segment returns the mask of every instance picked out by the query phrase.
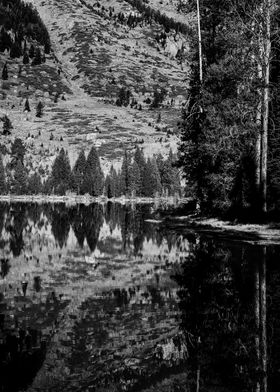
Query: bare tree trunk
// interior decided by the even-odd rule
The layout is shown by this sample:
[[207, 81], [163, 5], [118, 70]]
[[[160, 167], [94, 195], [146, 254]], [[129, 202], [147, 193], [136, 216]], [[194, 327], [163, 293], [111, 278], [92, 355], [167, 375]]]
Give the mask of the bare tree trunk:
[[199, 0], [197, 0], [197, 16], [198, 34], [199, 53], [199, 75], [201, 85], [203, 81], [203, 70], [202, 51], [202, 40], [201, 33], [200, 14], [200, 5]]
[[261, 210], [264, 215], [267, 211], [267, 164], [268, 142], [268, 129], [269, 111], [270, 75], [270, 68], [271, 46], [271, 14], [272, 0], [264, 0], [264, 12], [263, 35], [263, 80], [264, 84], [263, 103], [263, 121], [261, 135], [261, 169], [260, 174], [261, 196]]
[[[260, 88], [258, 92], [259, 98], [258, 106], [257, 108], [256, 121], [258, 128], [258, 133], [256, 143], [256, 178], [255, 182], [256, 190], [256, 205], [257, 211], [259, 211], [260, 205], [261, 174], [261, 140], [262, 118], [262, 109], [263, 105], [262, 100], [262, 92]], [[262, 65], [258, 61], [258, 76], [260, 83], [261, 83], [263, 75], [262, 69]], [[260, 50], [262, 50], [261, 44], [260, 46]]]

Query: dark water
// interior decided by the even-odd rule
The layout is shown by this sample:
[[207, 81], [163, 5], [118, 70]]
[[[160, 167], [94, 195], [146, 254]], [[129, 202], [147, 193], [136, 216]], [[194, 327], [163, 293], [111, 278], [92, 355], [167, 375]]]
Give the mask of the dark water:
[[228, 392], [235, 391], [280, 391], [280, 286], [279, 247], [220, 238], [215, 234], [202, 234], [191, 228], [177, 228], [162, 218], [165, 214], [148, 205], [132, 207], [112, 204], [68, 207], [64, 205], [2, 204], [0, 208], [0, 257], [1, 261], [0, 296], [0, 392], [31, 391], [161, 391], [165, 392], [192, 391]]

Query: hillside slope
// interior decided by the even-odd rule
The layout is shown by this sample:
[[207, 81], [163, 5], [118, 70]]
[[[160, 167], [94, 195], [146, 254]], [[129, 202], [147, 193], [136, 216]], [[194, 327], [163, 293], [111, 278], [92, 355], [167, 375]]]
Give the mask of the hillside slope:
[[[1, 114], [7, 114], [11, 120], [14, 128], [11, 137], [1, 136], [1, 143], [7, 144], [8, 139], [20, 135], [26, 142], [29, 147], [29, 158], [34, 168], [40, 165], [49, 168], [58, 148], [65, 147], [68, 151], [72, 164], [81, 148], [88, 151], [93, 143], [98, 146], [105, 170], [114, 162], [118, 167], [124, 148], [131, 149], [138, 143], [143, 147], [146, 154], [150, 155], [160, 151], [166, 154], [171, 147], [174, 151], [178, 140], [177, 124], [180, 117], [181, 106], [187, 99], [188, 55], [188, 35], [167, 28], [152, 17], [146, 17], [125, 0], [109, 0], [101, 4], [90, 0], [32, 0], [32, 4], [38, 11], [50, 34], [52, 49], [50, 55], [46, 55], [46, 62], [40, 66], [22, 65], [22, 59], [10, 59], [8, 53], [0, 54], [0, 67], [7, 61], [9, 70], [9, 79], [2, 83], [0, 92], [3, 98], [0, 106]], [[130, 92], [130, 104], [126, 106], [115, 106], [121, 87]], [[35, 108], [40, 99], [44, 104], [44, 116], [39, 119], [35, 117]], [[164, 96], [163, 103], [152, 109], [155, 94]], [[28, 96], [32, 112], [23, 113], [23, 103]], [[166, 2], [166, 15], [174, 17], [176, 10], [171, 14], [170, 3]], [[150, 7], [159, 5], [156, 0]], [[181, 23], [183, 19], [179, 14], [178, 19]], [[18, 72], [20, 63], [22, 70]]]

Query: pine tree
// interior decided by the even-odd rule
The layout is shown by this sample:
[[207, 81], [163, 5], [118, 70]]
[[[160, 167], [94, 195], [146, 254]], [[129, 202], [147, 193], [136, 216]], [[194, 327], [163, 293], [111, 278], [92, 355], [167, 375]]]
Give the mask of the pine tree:
[[142, 185], [141, 176], [141, 172], [139, 167], [136, 161], [134, 160], [130, 168], [130, 187], [131, 193], [136, 194], [134, 195], [139, 196], [141, 195]]
[[25, 154], [26, 150], [23, 142], [21, 138], [16, 138], [12, 144], [11, 147], [11, 158], [12, 166], [15, 166], [18, 161], [19, 161], [23, 164]]
[[157, 119], [157, 123], [161, 123], [161, 113], [159, 113]]
[[144, 180], [144, 188], [143, 190], [144, 196], [148, 197], [152, 197], [156, 195], [157, 194], [161, 193], [161, 183], [160, 174], [157, 165], [156, 161], [157, 160], [148, 158], [146, 165], [145, 175]]
[[3, 163], [2, 154], [0, 157], [0, 194], [5, 194], [7, 189], [7, 186], [5, 172]]
[[145, 158], [142, 150], [137, 146], [135, 152], [134, 156], [134, 160], [137, 164], [139, 168], [140, 172], [141, 186], [140, 194], [138, 195], [143, 195], [144, 193], [144, 182], [146, 163]]
[[14, 173], [12, 181], [12, 190], [11, 188], [12, 193], [19, 195], [24, 194], [26, 193], [27, 189], [27, 176], [25, 168], [20, 160], [18, 160], [14, 170]]
[[7, 115], [4, 115], [3, 119], [2, 117], [1, 119], [3, 123], [3, 130], [2, 134], [6, 136], [6, 135], [10, 135], [13, 128], [12, 124], [10, 120]]
[[78, 194], [83, 194], [84, 192], [85, 173], [86, 169], [86, 159], [84, 151], [82, 150], [79, 155], [77, 159], [73, 168], [72, 174], [73, 180], [73, 190]]
[[62, 148], [59, 153], [54, 162], [52, 167], [51, 180], [51, 186], [55, 194], [63, 195], [72, 188], [72, 176], [70, 163], [69, 158], [67, 152]]
[[118, 192], [117, 190], [118, 186], [117, 181], [118, 183], [118, 177], [116, 171], [112, 165], [109, 173], [106, 177], [105, 182], [105, 195], [109, 198], [116, 197]]
[[[259, 18], [260, 1], [223, 2], [216, 0], [204, 0], [200, 12], [202, 39], [203, 63], [203, 74], [201, 70], [201, 55], [198, 51], [197, 39], [191, 42], [193, 57], [191, 69], [190, 98], [183, 115], [183, 123], [180, 150], [180, 162], [183, 168], [189, 194], [196, 198], [200, 201], [200, 205], [208, 209], [217, 208], [220, 212], [222, 208], [229, 208], [234, 203], [233, 190], [236, 186], [236, 181], [240, 171], [245, 172], [242, 167], [244, 162], [254, 161], [255, 149], [259, 131], [259, 126], [256, 121], [259, 101], [258, 86], [268, 84], [258, 80], [258, 62], [260, 57], [256, 50], [263, 38], [255, 36], [255, 32], [261, 27], [256, 22]], [[255, 183], [250, 183], [250, 194], [254, 193]], [[196, 1], [190, 1], [190, 5], [196, 11]], [[240, 186], [249, 182], [248, 178], [239, 182]], [[247, 194], [244, 205], [251, 204]]]
[[30, 112], [31, 111], [30, 108], [28, 97], [25, 102], [24, 108], [24, 112]]
[[88, 193], [93, 196], [100, 196], [103, 191], [103, 186], [104, 178], [100, 163], [100, 160], [96, 148], [93, 146], [90, 151], [87, 158], [86, 165], [85, 173], [84, 190], [85, 193]]
[[7, 61], [4, 65], [2, 72], [2, 80], [7, 80], [8, 78], [8, 72]]
[[19, 58], [22, 54], [21, 44], [19, 42], [15, 41], [12, 45], [10, 52], [10, 58], [14, 59], [15, 58]]
[[29, 64], [29, 56], [27, 51], [24, 51], [23, 60], [23, 64]]
[[41, 101], [39, 101], [39, 102], [36, 109], [36, 117], [41, 118], [43, 115], [43, 107], [44, 107]]

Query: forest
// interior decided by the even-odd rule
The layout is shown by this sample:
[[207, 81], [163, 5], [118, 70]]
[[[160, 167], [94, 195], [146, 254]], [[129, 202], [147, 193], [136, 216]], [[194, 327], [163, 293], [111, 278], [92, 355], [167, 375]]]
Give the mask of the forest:
[[198, 17], [198, 33], [191, 39], [192, 55], [190, 78], [190, 92], [188, 104], [182, 112], [183, 123], [181, 131], [181, 138], [179, 162], [183, 169], [187, 184], [186, 188], [187, 194], [197, 199], [202, 210], [221, 214], [229, 211], [235, 216], [241, 216], [246, 211], [261, 218], [270, 213], [276, 213], [280, 206], [280, 173], [279, 156], [280, 152], [279, 119], [279, 14], [279, 6], [273, 0], [251, 1], [216, 1], [202, 0], [188, 2], [188, 11], [196, 12]]
[[11, 146], [10, 161], [4, 166], [2, 157], [0, 157], [0, 194], [15, 194], [20, 195], [29, 194], [34, 195], [42, 193], [47, 194], [63, 195], [71, 193], [78, 195], [83, 195], [87, 194], [96, 197], [103, 195], [109, 198], [124, 196], [157, 197], [175, 195], [180, 196], [182, 192], [179, 171], [176, 165], [177, 158], [171, 151], [165, 160], [161, 154], [151, 158], [145, 158], [143, 151], [137, 146], [133, 154], [125, 150], [122, 161], [121, 169], [117, 171], [112, 165], [106, 177], [101, 167], [100, 158], [97, 150], [93, 145], [87, 155], [81, 150], [72, 168], [67, 151], [61, 148], [54, 160], [49, 174], [42, 168], [37, 170], [32, 167], [32, 162], [28, 164], [25, 162], [26, 148], [22, 139], [16, 137]]

